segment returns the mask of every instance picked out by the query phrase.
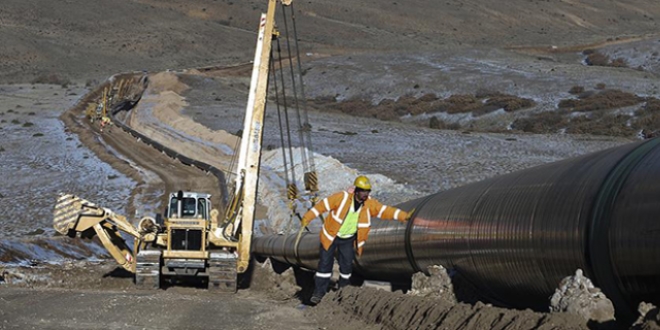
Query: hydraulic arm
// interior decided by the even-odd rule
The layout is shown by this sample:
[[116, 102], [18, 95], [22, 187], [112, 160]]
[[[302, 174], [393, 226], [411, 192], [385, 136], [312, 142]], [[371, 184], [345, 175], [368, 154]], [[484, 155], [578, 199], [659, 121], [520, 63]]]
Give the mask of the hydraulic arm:
[[143, 242], [155, 242], [159, 227], [152, 218], [146, 217], [141, 219], [137, 229], [123, 216], [117, 214], [106, 208], [100, 207], [82, 198], [69, 194], [60, 195], [54, 211], [54, 227], [60, 234], [71, 236], [81, 232], [81, 236], [92, 237], [91, 231], [95, 232], [104, 246], [121, 267], [135, 274], [135, 255], [119, 232], [124, 232], [136, 238], [136, 246]]

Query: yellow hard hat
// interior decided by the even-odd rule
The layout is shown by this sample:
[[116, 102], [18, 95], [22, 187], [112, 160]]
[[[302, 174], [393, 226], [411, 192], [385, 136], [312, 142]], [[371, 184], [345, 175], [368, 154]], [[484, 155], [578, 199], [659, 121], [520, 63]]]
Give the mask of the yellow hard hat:
[[366, 176], [359, 176], [355, 179], [354, 184], [354, 186], [357, 188], [364, 190], [371, 190], [371, 184], [369, 180]]

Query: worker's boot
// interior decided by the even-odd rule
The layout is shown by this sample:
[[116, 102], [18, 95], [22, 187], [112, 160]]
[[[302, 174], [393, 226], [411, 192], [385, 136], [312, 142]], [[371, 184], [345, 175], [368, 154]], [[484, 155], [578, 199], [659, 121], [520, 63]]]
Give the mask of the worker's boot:
[[350, 279], [348, 279], [340, 278], [338, 284], [338, 288], [341, 289], [345, 287], [350, 285]]
[[310, 299], [310, 302], [314, 305], [316, 305], [322, 301], [323, 295], [315, 292]]

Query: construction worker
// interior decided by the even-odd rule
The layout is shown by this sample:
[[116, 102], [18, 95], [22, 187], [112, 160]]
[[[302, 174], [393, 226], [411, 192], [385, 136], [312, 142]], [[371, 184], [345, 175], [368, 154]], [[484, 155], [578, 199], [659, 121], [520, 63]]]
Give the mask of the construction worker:
[[108, 126], [113, 123], [112, 122], [109, 117], [105, 116], [104, 115], [101, 119], [100, 124], [100, 131], [102, 134], [104, 127]]
[[320, 201], [303, 216], [301, 225], [306, 226], [315, 218], [326, 212], [330, 212], [330, 216], [325, 219], [320, 235], [321, 242], [318, 269], [315, 275], [315, 289], [310, 301], [314, 304], [318, 304], [326, 293], [332, 274], [335, 250], [338, 250], [338, 260], [340, 273], [339, 288], [349, 285], [352, 271], [352, 264], [355, 253], [361, 255], [369, 233], [371, 224], [371, 218], [375, 217], [385, 220], [395, 219], [405, 223], [409, 218], [409, 214], [397, 208], [384, 205], [369, 196], [372, 186], [367, 176], [359, 176], [354, 180], [354, 192], [344, 191], [336, 193]]

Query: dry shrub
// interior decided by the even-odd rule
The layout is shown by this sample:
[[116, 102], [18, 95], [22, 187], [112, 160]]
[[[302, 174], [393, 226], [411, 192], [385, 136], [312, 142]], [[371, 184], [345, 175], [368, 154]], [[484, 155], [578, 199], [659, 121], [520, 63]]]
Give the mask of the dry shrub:
[[446, 125], [445, 121], [441, 120], [434, 116], [430, 118], [429, 123], [429, 127], [433, 129], [445, 129], [447, 125]]
[[565, 127], [566, 123], [565, 119], [558, 112], [552, 111], [542, 112], [526, 118], [520, 118], [514, 121], [512, 125], [512, 129], [525, 132], [534, 133], [553, 133], [562, 128]]
[[588, 57], [585, 60], [586, 64], [592, 66], [599, 66], [622, 67], [628, 67], [627, 61], [623, 58], [617, 58], [611, 61], [610, 60], [609, 56], [606, 55], [594, 50], [590, 49], [585, 51], [582, 53]]
[[445, 102], [449, 104], [447, 112], [451, 114], [456, 113], [461, 113], [470, 112], [480, 107], [482, 104], [475, 96], [463, 94], [455, 94], [446, 99]]
[[568, 92], [571, 94], [575, 95], [583, 93], [585, 90], [583, 86], [573, 86]]
[[401, 114], [402, 115], [410, 114], [411, 115], [417, 115], [425, 113], [430, 113], [435, 112], [435, 110], [439, 108], [435, 106], [435, 102], [426, 102], [422, 103], [417, 103], [407, 108], [406, 111]]
[[357, 116], [368, 117], [376, 118], [382, 120], [397, 120], [398, 118], [395, 111], [391, 111], [393, 109], [389, 109], [390, 111], [382, 111], [384, 110], [374, 105], [370, 102], [365, 100], [357, 99], [350, 99], [345, 101], [337, 103], [336, 104], [337, 109], [342, 112], [348, 114]]
[[632, 127], [638, 130], [643, 130], [651, 132], [656, 132], [660, 130], [660, 112], [654, 112], [652, 113], [648, 113], [638, 118], [633, 122]]
[[417, 104], [419, 103], [417, 97], [416, 99], [413, 95], [408, 94], [401, 96], [397, 101], [397, 103], [402, 104], [408, 105]]
[[571, 109], [575, 107], [579, 104], [580, 100], [576, 99], [562, 99], [558, 104], [558, 108], [563, 109]]
[[626, 124], [631, 118], [630, 116], [622, 115], [608, 115], [596, 116], [589, 118], [585, 116], [571, 118], [569, 123], [566, 132], [570, 134], [587, 134], [611, 136], [629, 136], [633, 134], [635, 130]]
[[382, 101], [377, 105], [372, 104], [370, 101], [357, 98], [349, 99], [338, 103], [334, 97], [320, 97], [313, 100], [313, 105], [318, 108], [342, 112], [350, 115], [362, 117], [369, 117], [387, 121], [397, 121], [400, 117], [410, 113], [414, 115], [425, 112], [429, 109], [429, 103], [425, 102], [419, 102], [419, 100], [411, 96], [404, 96], [396, 101], [388, 99]]
[[602, 83], [597, 83], [599, 84], [596, 84], [595, 88], [599, 90], [604, 90], [606, 88], [606, 84]]
[[594, 52], [588, 55], [585, 61], [587, 65], [594, 66], [607, 66], [611, 63], [608, 56], [596, 51], [594, 51]]
[[506, 112], [511, 112], [525, 108], [533, 107], [536, 104], [533, 100], [525, 98], [520, 98], [516, 96], [504, 94], [500, 94], [490, 98], [486, 101], [486, 105], [495, 106], [499, 108], [503, 108]]
[[628, 65], [627, 61], [623, 58], [617, 58], [611, 61], [610, 66], [615, 67], [620, 67], [627, 68], [628, 66]]
[[643, 108], [646, 113], [659, 113], [660, 111], [660, 99], [656, 98], [649, 98]]
[[395, 101], [391, 99], [384, 99], [376, 106], [381, 107], [393, 107], [396, 105], [396, 101]]
[[368, 102], [363, 100], [357, 99], [350, 99], [345, 101], [336, 103], [339, 110], [345, 113], [358, 113], [362, 112], [367, 108], [373, 106]]
[[422, 102], [431, 102], [435, 101], [439, 99], [436, 94], [432, 93], [428, 93], [423, 95], [418, 99], [418, 100]]
[[384, 100], [379, 103], [376, 110], [380, 113], [384, 114], [388, 114], [388, 117], [393, 116], [397, 118], [410, 114], [415, 115], [423, 113], [428, 112], [430, 108], [430, 102], [421, 101], [413, 96], [411, 95], [404, 95], [396, 101], [392, 100]]
[[568, 109], [579, 112], [584, 112], [600, 110], [614, 109], [634, 105], [644, 101], [645, 99], [634, 94], [617, 90], [606, 90], [577, 100], [573, 99], [566, 99], [559, 102], [558, 107]]
[[429, 123], [429, 127], [433, 129], [457, 130], [461, 128], [460, 124], [456, 123], [447, 123], [443, 120], [437, 118], [437, 117], [434, 116], [430, 118]]
[[[335, 97], [318, 97], [310, 103], [315, 107], [321, 109], [337, 111], [355, 116], [370, 117], [382, 120], [397, 120], [406, 115], [417, 115], [425, 113], [447, 112], [451, 114], [472, 112], [474, 116], [479, 116], [502, 108], [506, 111], [514, 111], [535, 105], [533, 100], [496, 92], [480, 92], [480, 97], [460, 94], [453, 95], [443, 100], [431, 93], [423, 95], [418, 98], [410, 94], [402, 96], [397, 100], [385, 99], [375, 106], [369, 101], [357, 98], [337, 102]], [[486, 103], [481, 101], [487, 97]]]
[[402, 116], [409, 114], [415, 115], [420, 113], [424, 113], [426, 109], [427, 102], [422, 102], [418, 99], [411, 95], [405, 95], [400, 97], [397, 101], [397, 105], [394, 109], [397, 115]]

